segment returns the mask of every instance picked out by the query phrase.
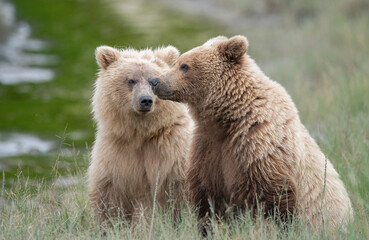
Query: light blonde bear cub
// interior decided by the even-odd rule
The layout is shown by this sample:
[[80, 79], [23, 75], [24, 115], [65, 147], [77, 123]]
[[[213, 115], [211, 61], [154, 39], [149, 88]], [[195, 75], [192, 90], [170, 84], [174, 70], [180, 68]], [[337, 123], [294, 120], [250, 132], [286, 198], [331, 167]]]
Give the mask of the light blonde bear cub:
[[143, 214], [153, 206], [153, 197], [156, 190], [156, 201], [163, 209], [171, 202], [177, 205], [183, 196], [182, 192], [193, 125], [186, 106], [182, 104], [158, 99], [152, 92], [148, 79], [153, 76], [159, 75], [175, 62], [179, 55], [178, 49], [170, 46], [153, 50], [149, 49], [140, 51], [131, 49], [119, 50], [105, 46], [97, 47], [95, 54], [97, 62], [100, 67], [99, 76], [95, 84], [95, 90], [92, 103], [94, 116], [97, 125], [96, 140], [93, 147], [91, 161], [88, 171], [88, 191], [92, 206], [97, 214], [101, 225], [109, 223], [110, 218], [116, 218], [122, 216], [130, 222]]

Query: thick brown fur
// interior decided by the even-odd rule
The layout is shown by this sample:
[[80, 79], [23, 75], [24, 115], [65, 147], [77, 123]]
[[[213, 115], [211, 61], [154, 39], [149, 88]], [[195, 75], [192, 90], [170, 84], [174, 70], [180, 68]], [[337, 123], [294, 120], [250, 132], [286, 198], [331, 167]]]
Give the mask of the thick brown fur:
[[[351, 203], [345, 188], [336, 171], [300, 121], [295, 105], [286, 91], [281, 85], [269, 79], [246, 53], [248, 46], [247, 38], [241, 36], [236, 36], [229, 39], [222, 37], [213, 38], [201, 46], [193, 49], [181, 56], [171, 70], [160, 76], [158, 84], [152, 88], [159, 98], [188, 103], [197, 126], [193, 141], [187, 182], [192, 203], [199, 208], [199, 217], [202, 218], [209, 213], [211, 204], [217, 215], [221, 217], [231, 208], [242, 209], [246, 207], [255, 211], [259, 207], [267, 216], [277, 214], [284, 221], [293, 214], [317, 227], [323, 223], [332, 228], [344, 225], [352, 214]], [[327, 160], [326, 177], [325, 181], [325, 164]]]
[[[88, 191], [92, 206], [98, 216], [101, 225], [109, 224], [109, 220], [123, 215], [128, 222], [136, 221], [153, 206], [153, 197], [155, 192], [157, 193], [156, 202], [164, 210], [172, 201], [177, 208], [183, 196], [183, 188], [193, 125], [186, 106], [182, 104], [158, 99], [152, 92], [148, 79], [153, 76], [160, 74], [169, 68], [179, 56], [178, 50], [170, 46], [153, 50], [149, 49], [140, 51], [130, 49], [120, 50], [105, 46], [96, 49], [96, 58], [100, 67], [99, 76], [95, 84], [95, 90], [92, 104], [93, 108], [94, 118], [97, 124], [96, 140], [93, 147], [90, 166], [88, 172]], [[152, 97], [153, 104], [148, 112], [141, 112], [139, 101], [142, 96]]]

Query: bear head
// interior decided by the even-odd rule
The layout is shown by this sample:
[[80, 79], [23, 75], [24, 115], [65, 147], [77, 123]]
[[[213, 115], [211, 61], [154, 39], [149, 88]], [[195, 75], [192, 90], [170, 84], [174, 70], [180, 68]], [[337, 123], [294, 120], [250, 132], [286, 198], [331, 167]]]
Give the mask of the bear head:
[[96, 49], [95, 53], [97, 62], [100, 68], [99, 73], [99, 77], [95, 84], [95, 90], [93, 102], [93, 110], [95, 114], [95, 118], [101, 122], [117, 117], [121, 119], [125, 116], [136, 116], [141, 117], [154, 112], [155, 108], [156, 97], [153, 92], [148, 81], [149, 78], [159, 75], [177, 60], [179, 53], [177, 49], [171, 46], [159, 48], [154, 50], [148, 49], [139, 51], [132, 49], [119, 50], [108, 46], [101, 46]]
[[211, 94], [217, 94], [215, 91], [219, 86], [227, 85], [227, 81], [232, 81], [232, 78], [237, 77], [238, 70], [242, 67], [245, 58], [245, 54], [248, 48], [248, 40], [243, 36], [235, 36], [229, 39], [223, 36], [219, 36], [211, 39], [201, 46], [195, 48], [181, 55], [171, 69], [160, 76], [149, 80], [154, 92], [159, 98], [164, 99], [181, 102], [185, 102], [191, 105], [199, 105]]

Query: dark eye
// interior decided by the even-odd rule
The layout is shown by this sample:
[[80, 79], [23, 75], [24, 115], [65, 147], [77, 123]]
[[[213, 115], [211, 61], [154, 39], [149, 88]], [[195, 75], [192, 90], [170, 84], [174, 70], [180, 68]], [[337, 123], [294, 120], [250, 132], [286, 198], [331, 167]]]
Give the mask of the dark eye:
[[133, 79], [129, 79], [131, 80], [128, 80], [128, 84], [130, 85], [134, 85], [138, 82], [137, 81]]
[[180, 67], [180, 71], [184, 72], [184, 73], [188, 71], [189, 67], [187, 64], [182, 64]]

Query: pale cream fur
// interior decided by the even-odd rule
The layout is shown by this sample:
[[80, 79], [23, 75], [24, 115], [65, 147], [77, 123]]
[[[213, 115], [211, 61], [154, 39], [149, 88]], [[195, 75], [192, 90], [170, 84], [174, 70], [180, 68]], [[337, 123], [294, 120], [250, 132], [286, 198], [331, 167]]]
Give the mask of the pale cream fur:
[[[149, 49], [138, 51], [133, 49], [119, 50], [103, 46], [96, 49], [96, 56], [100, 69], [99, 76], [95, 84], [95, 90], [92, 104], [93, 108], [94, 118], [97, 124], [96, 140], [93, 147], [90, 166], [88, 170], [88, 190], [92, 205], [98, 216], [101, 224], [106, 223], [108, 219], [124, 215], [126, 220], [135, 222], [138, 216], [144, 215], [153, 205], [153, 197], [156, 190], [157, 194], [157, 204], [165, 209], [171, 202], [178, 205], [183, 196], [183, 187], [193, 124], [185, 105], [158, 99], [153, 95], [147, 79], [159, 74], [168, 69], [178, 57], [178, 50], [171, 46], [154, 50]], [[127, 86], [127, 82], [131, 77], [137, 80], [135, 95], [144, 92], [154, 97], [154, 106], [151, 112], [143, 114], [134, 110], [134, 95]]]

